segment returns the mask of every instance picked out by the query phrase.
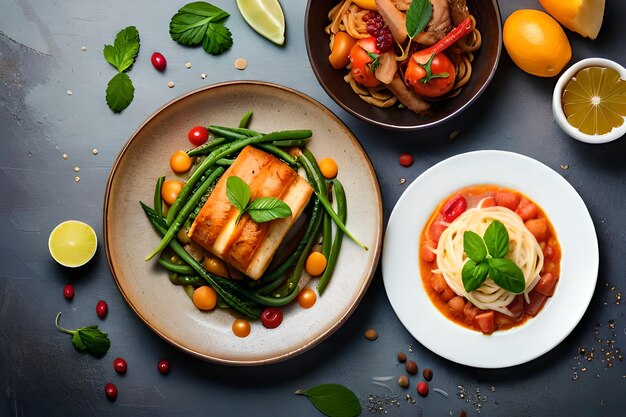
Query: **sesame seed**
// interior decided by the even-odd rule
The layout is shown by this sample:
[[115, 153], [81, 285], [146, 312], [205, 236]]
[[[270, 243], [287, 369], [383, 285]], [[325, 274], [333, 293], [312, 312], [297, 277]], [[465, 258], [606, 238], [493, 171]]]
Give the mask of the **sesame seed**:
[[81, 169], [77, 166], [75, 166], [74, 169], [75, 172], [79, 172], [80, 170]]
[[175, 85], [176, 84], [172, 81], [168, 81], [167, 85], [169, 88], [173, 88]]
[[71, 95], [73, 94], [71, 90], [67, 90], [66, 94], [69, 96], [73, 96]]
[[248, 64], [247, 60], [244, 58], [237, 58], [234, 63], [235, 68], [242, 70], [246, 68]]
[[99, 153], [98, 149], [94, 148], [92, 151], [93, 155], [97, 155]]
[[208, 76], [204, 73], [202, 73], [201, 75], [200, 73], [200, 78], [203, 79], [204, 79]]
[[75, 176], [74, 178], [75, 182], [79, 182], [80, 181], [80, 177], [79, 176]]
[[66, 160], [67, 158], [68, 160], [68, 155], [65, 153], [62, 154], [62, 159]]
[[86, 52], [87, 51], [87, 47], [86, 46], [82, 46], [80, 49], [82, 50], [80, 51]]
[[193, 66], [192, 65], [190, 62], [187, 62], [185, 65], [186, 68], [189, 69]]

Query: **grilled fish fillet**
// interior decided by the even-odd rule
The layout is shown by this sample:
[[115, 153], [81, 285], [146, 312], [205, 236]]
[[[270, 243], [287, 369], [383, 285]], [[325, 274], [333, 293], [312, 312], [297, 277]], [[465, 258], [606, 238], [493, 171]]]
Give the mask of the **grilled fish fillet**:
[[[242, 150], [237, 158], [220, 179], [196, 218], [189, 231], [190, 238], [210, 252], [253, 279], [259, 279], [266, 270], [284, 237], [306, 207], [313, 191], [308, 182], [289, 166], [274, 156], [248, 145]], [[226, 191], [226, 181], [231, 176], [238, 176], [250, 186], [251, 192], [250, 201], [260, 197], [276, 197], [288, 205], [293, 213], [290, 217], [278, 219], [263, 223], [256, 223], [246, 214], [235, 224], [238, 211], [229, 201]]]

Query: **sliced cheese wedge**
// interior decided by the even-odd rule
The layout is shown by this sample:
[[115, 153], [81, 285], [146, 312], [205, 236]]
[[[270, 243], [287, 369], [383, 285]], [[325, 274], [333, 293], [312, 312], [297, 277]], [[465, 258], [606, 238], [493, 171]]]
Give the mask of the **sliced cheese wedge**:
[[[308, 203], [313, 191], [308, 182], [289, 166], [274, 156], [250, 146], [242, 150], [237, 158], [220, 179], [190, 228], [189, 235], [191, 239], [238, 270], [253, 279], [259, 279], [266, 270], [287, 233], [301, 214]], [[292, 215], [286, 218], [273, 220], [265, 223], [256, 223], [246, 214], [236, 223], [238, 211], [229, 201], [226, 192], [226, 181], [231, 176], [238, 176], [251, 187], [251, 201], [260, 197], [275, 197], [286, 203], [291, 209]]]

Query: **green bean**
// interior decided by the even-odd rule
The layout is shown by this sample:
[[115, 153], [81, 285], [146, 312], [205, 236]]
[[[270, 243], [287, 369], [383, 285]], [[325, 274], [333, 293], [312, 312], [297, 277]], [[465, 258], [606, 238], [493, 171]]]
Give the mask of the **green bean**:
[[211, 151], [221, 145], [228, 143], [228, 140], [224, 138], [216, 138], [212, 140], [191, 150], [187, 151], [187, 153], [190, 157], [204, 155], [208, 154]]
[[192, 274], [194, 271], [190, 266], [186, 265], [176, 264], [170, 261], [164, 257], [160, 257], [157, 262], [165, 268], [170, 271], [175, 272], [181, 274]]
[[243, 127], [238, 127], [218, 126], [213, 125], [209, 126], [209, 130], [214, 128], [220, 130], [218, 131], [227, 132], [248, 137], [258, 136], [263, 134], [263, 133]]
[[260, 144], [254, 146], [276, 156], [284, 161], [292, 167], [297, 167], [298, 165], [296, 158], [295, 158], [280, 148], [272, 144], [268, 143]]
[[248, 126], [253, 113], [251, 112], [253, 111], [246, 111], [240, 121], [238, 126], [240, 127], [238, 128], [247, 128]]
[[182, 225], [196, 207], [206, 192], [216, 179], [223, 174], [224, 169], [218, 166], [204, 182], [193, 196], [187, 202], [177, 215], [174, 221], [165, 234], [160, 244], [156, 247], [152, 253], [145, 258], [146, 261], [150, 259], [155, 255], [165, 248], [178, 232]]
[[[326, 195], [322, 193], [318, 190], [320, 186], [318, 183], [316, 190], [316, 186], [313, 187], [316, 195], [317, 195], [326, 211], [330, 216], [337, 226], [340, 229], [355, 243], [362, 247], [363, 249], [368, 250], [368, 247], [364, 245], [355, 237], [351, 233], [346, 227], [344, 223], [340, 220], [331, 205]], [[315, 177], [313, 165], [316, 165], [313, 155], [309, 151], [305, 149], [303, 153], [303, 157], [298, 159], [304, 163], [302, 165], [309, 177]]]
[[[212, 287], [217, 291], [221, 298], [235, 310], [249, 319], [255, 320], [259, 318], [261, 313], [261, 309], [257, 302], [250, 299], [248, 291], [235, 282], [209, 273], [184, 249], [178, 241], [174, 240], [169, 242], [169, 247], [185, 262], [190, 266]], [[164, 220], [155, 213], [153, 209], [140, 202], [141, 206], [155, 229], [163, 236], [167, 231]]]
[[[247, 138], [254, 137], [243, 133], [233, 131], [233, 128], [229, 128], [221, 126], [212, 126], [214, 125], [208, 127], [209, 131], [217, 135], [221, 136], [230, 140], [243, 140]], [[262, 134], [258, 134], [253, 136], [259, 136]]]
[[156, 213], [157, 213], [162, 216], [163, 211], [162, 208], [162, 201], [161, 192], [163, 181], [164, 183], [165, 176], [163, 176], [158, 178], [155, 189], [154, 196], [154, 206]]
[[[322, 295], [331, 278], [337, 262], [343, 239], [344, 234], [341, 229], [337, 228], [336, 230], [331, 249], [327, 258], [327, 265], [316, 287], [319, 294]], [[342, 222], [345, 223], [347, 219], [347, 202], [344, 188], [338, 179], [332, 180], [337, 208], [337, 215]]]
[[172, 284], [179, 285], [186, 285], [199, 286], [203, 285], [205, 281], [201, 277], [197, 275], [181, 275], [177, 273], [173, 272], [167, 275], [172, 283]]
[[234, 163], [234, 159], [223, 158], [216, 161], [216, 165], [223, 166], [229, 166], [233, 164]]
[[310, 140], [311, 139], [286, 139], [288, 140], [275, 141], [271, 143], [274, 145], [280, 147], [302, 147], [307, 145]]

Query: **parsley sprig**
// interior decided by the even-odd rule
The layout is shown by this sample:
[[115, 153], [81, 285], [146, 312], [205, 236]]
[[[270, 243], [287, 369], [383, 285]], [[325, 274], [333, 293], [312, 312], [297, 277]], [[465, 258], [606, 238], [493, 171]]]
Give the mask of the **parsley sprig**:
[[189, 3], [184, 6], [172, 17], [169, 27], [169, 33], [173, 40], [183, 45], [190, 46], [195, 46], [201, 44], [204, 50], [211, 55], [218, 55], [231, 48], [233, 42], [232, 35], [229, 29], [225, 26], [224, 21], [229, 15], [227, 12], [209, 3], [200, 1]]
[[463, 245], [464, 251], [468, 258], [462, 269], [462, 280], [465, 289], [468, 293], [477, 289], [489, 276], [497, 285], [506, 290], [518, 294], [523, 292], [525, 288], [525, 282], [522, 270], [511, 260], [505, 257], [509, 251], [509, 235], [504, 225], [499, 220], [494, 220], [487, 228], [482, 239], [477, 233], [470, 231], [465, 231], [463, 235]]
[[282, 201], [274, 197], [263, 197], [257, 198], [250, 202], [251, 191], [249, 185], [238, 176], [231, 176], [227, 178], [226, 188], [227, 196], [233, 206], [239, 210], [236, 222], [237, 224], [245, 212], [247, 213], [254, 222], [261, 223], [280, 218], [291, 216], [292, 212], [289, 206]]
[[104, 356], [110, 347], [110, 342], [107, 333], [100, 331], [97, 325], [93, 325], [72, 330], [66, 329], [60, 326], [59, 323], [61, 312], [56, 315], [55, 326], [62, 332], [72, 335], [72, 343], [76, 350], [81, 351], [86, 351], [95, 356], [98, 357]]
[[113, 45], [105, 45], [103, 51], [104, 56], [107, 61], [119, 71], [109, 82], [106, 91], [106, 101], [109, 107], [112, 111], [117, 113], [122, 111], [129, 106], [134, 97], [134, 87], [130, 78], [126, 73], [133, 65], [139, 51], [140, 43], [138, 30], [134, 26], [130, 26], [118, 32]]

